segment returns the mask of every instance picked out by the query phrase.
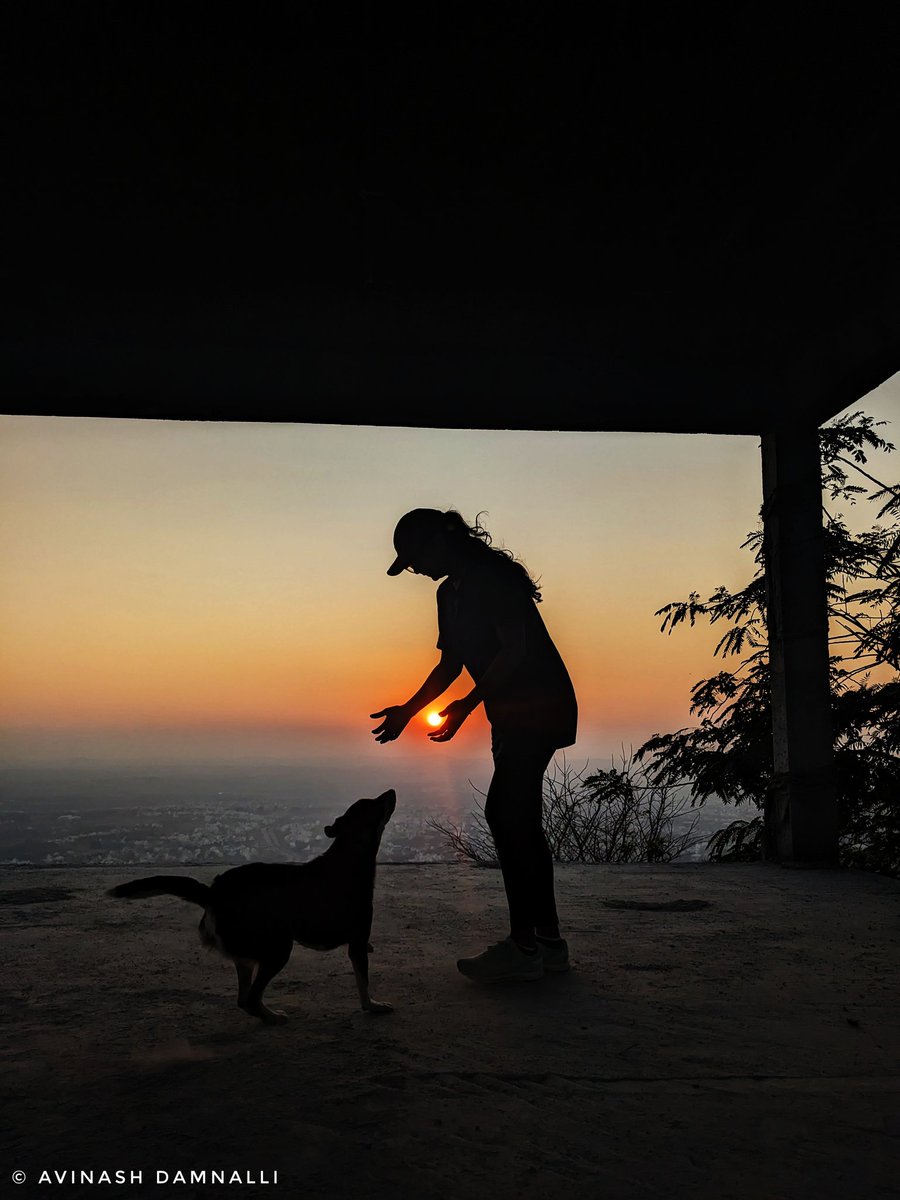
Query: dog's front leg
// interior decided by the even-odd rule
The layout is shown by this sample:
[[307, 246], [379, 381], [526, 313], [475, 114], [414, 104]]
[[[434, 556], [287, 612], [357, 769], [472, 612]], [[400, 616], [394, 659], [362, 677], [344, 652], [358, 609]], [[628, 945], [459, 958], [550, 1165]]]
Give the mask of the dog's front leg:
[[370, 996], [368, 976], [368, 946], [367, 939], [349, 942], [348, 952], [355, 976], [360, 998], [361, 1008], [365, 1011], [373, 1014], [388, 1013], [393, 1011], [393, 1005], [375, 1000]]

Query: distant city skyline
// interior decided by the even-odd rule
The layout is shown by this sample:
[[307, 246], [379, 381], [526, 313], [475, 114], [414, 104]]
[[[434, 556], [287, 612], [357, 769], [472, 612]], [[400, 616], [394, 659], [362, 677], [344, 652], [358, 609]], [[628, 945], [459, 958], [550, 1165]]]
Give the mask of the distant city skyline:
[[[424, 719], [391, 748], [374, 744], [368, 713], [409, 697], [437, 659], [434, 583], [416, 576], [387, 577], [395, 520], [413, 506], [455, 507], [471, 522], [480, 512], [495, 541], [522, 558], [543, 587], [542, 613], [570, 668], [579, 697], [580, 731], [572, 758], [608, 756], [653, 734], [690, 724], [689, 687], [716, 668], [711, 652], [721, 633], [703, 628], [662, 635], [654, 612], [666, 602], [746, 580], [753, 563], [740, 544], [757, 523], [761, 498], [759, 438], [731, 436], [419, 429], [329, 425], [158, 421], [14, 415], [0, 416], [0, 490], [5, 516], [0, 532], [3, 754], [7, 759], [156, 753], [171, 757], [298, 753], [479, 756], [487, 746], [487, 728], [480, 715], [444, 748], [427, 742]], [[883, 433], [900, 443], [900, 375], [849, 408], [890, 422]]]

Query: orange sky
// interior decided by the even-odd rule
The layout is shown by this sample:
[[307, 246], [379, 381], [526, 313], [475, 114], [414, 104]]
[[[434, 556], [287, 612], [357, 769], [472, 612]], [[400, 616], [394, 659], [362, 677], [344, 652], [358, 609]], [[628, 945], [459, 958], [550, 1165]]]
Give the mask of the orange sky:
[[[387, 577], [393, 524], [411, 506], [456, 507], [471, 521], [480, 510], [496, 541], [516, 551], [543, 583], [542, 614], [573, 675], [582, 720], [575, 754], [608, 756], [627, 744], [688, 723], [689, 686], [717, 668], [710, 652], [721, 633], [703, 628], [662, 636], [654, 611], [667, 601], [745, 580], [751, 563], [739, 544], [756, 523], [761, 496], [758, 439], [697, 436], [461, 431], [6, 416], [0, 419], [0, 494], [3, 499], [0, 720], [13, 740], [27, 731], [225, 730], [230, 742], [278, 731], [316, 750], [372, 746], [370, 712], [409, 697], [437, 659], [433, 582], [414, 576]], [[859, 406], [876, 416], [900, 416], [900, 390], [893, 380]], [[462, 754], [487, 739], [483, 720], [475, 720], [453, 742]], [[405, 747], [426, 744], [424, 722]], [[468, 688], [461, 679], [446, 699]]]

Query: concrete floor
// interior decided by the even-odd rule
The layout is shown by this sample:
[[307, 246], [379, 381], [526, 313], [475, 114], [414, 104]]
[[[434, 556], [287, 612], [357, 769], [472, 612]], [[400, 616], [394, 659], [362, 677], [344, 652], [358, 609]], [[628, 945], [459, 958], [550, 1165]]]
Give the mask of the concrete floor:
[[[124, 905], [104, 896], [107, 886], [154, 869], [7, 869], [0, 875], [3, 1023], [0, 1057], [6, 1101], [0, 1114], [0, 1179], [19, 1169], [29, 1177], [12, 1195], [96, 1196], [98, 1183], [39, 1184], [41, 1171], [140, 1171], [141, 1181], [101, 1186], [100, 1193], [131, 1197], [255, 1195], [410, 1198], [617, 1197], [896, 1200], [900, 1183], [900, 881], [851, 872], [702, 864], [685, 866], [558, 867], [557, 891], [574, 967], [569, 974], [515, 986], [480, 988], [459, 976], [454, 960], [505, 934], [505, 905], [499, 873], [462, 866], [383, 866], [377, 875], [372, 967], [373, 994], [396, 1005], [393, 1015], [374, 1018], [359, 1012], [352, 976], [343, 951], [320, 954], [299, 947], [266, 996], [292, 1018], [285, 1026], [263, 1027], [235, 1008], [233, 967], [201, 949], [195, 931], [199, 910], [168, 896]], [[213, 1170], [240, 1171], [242, 1183], [214, 1184]], [[209, 881], [219, 867], [178, 871]]]

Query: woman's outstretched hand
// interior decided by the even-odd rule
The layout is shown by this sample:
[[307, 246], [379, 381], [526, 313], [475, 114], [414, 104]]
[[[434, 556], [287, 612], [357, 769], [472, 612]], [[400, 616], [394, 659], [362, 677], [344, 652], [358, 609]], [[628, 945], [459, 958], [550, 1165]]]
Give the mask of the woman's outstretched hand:
[[453, 737], [462, 725], [472, 710], [470, 705], [464, 700], [460, 699], [450, 703], [439, 715], [445, 719], [443, 724], [433, 732], [429, 732], [427, 736], [433, 741], [441, 742], [449, 740]]
[[378, 742], [383, 743], [397, 739], [406, 727], [412, 715], [404, 705], [390, 706], [382, 710], [370, 714], [370, 718], [374, 719], [380, 717], [385, 719], [372, 732]]

